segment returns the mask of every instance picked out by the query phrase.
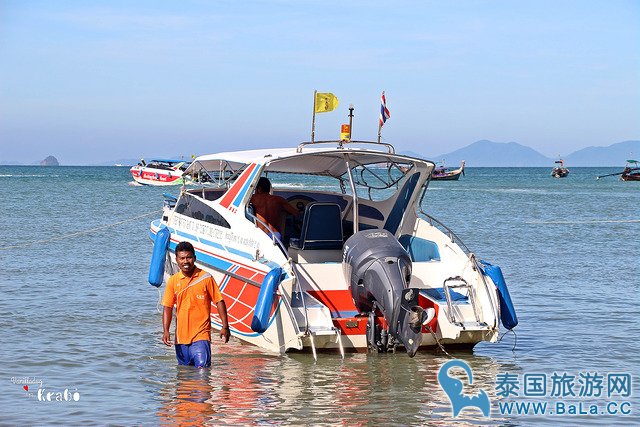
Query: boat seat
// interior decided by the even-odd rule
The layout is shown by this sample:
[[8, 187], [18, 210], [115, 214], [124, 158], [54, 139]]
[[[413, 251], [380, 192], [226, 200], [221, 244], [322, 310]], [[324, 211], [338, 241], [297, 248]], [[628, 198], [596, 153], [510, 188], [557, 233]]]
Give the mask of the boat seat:
[[301, 250], [341, 250], [343, 246], [343, 236], [341, 214], [340, 206], [336, 203], [316, 202], [312, 202], [307, 205], [305, 209], [300, 237], [290, 239], [290, 247]]
[[412, 262], [417, 262], [440, 261], [440, 256], [437, 244], [433, 241], [405, 234], [399, 238], [399, 242], [403, 246], [410, 256]]

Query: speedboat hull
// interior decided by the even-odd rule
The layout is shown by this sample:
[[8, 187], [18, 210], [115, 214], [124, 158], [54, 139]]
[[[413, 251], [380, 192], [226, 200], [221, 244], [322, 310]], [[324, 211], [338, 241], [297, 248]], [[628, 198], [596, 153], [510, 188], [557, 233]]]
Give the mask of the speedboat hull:
[[[166, 204], [162, 218], [151, 223], [150, 236], [153, 240], [161, 228], [167, 228], [171, 234], [164, 269], [166, 276], [177, 270], [173, 250], [180, 241], [190, 241], [196, 250], [196, 264], [214, 276], [226, 301], [230, 330], [236, 339], [278, 353], [294, 350], [311, 351], [388, 351], [403, 347], [411, 357], [418, 349], [447, 345], [472, 347], [480, 341], [497, 341], [500, 319], [500, 295], [494, 282], [450, 230], [421, 210], [421, 196], [433, 169], [433, 163], [391, 153], [338, 149], [322, 151], [272, 150], [259, 155], [253, 152], [223, 153], [196, 159], [193, 164], [219, 171], [225, 166], [237, 168], [218, 175], [232, 177], [225, 187], [184, 190], [176, 201]], [[391, 181], [387, 192], [391, 197], [380, 201], [359, 199], [340, 191], [334, 192], [297, 185], [273, 191], [304, 212], [301, 228], [286, 226], [281, 240], [263, 233], [250, 208], [251, 190], [264, 172], [315, 173], [340, 177], [352, 174], [353, 165], [378, 167], [385, 164], [398, 166], [386, 174]], [[361, 281], [349, 272], [349, 237], [355, 235], [352, 224], [358, 224], [362, 241], [383, 236], [407, 267], [403, 275], [386, 283], [372, 284], [371, 292], [355, 293]], [[383, 251], [371, 259], [392, 272], [400, 262]], [[363, 261], [360, 268], [363, 284], [372, 278], [372, 265]], [[221, 328], [220, 319], [212, 306], [212, 328]], [[386, 298], [384, 286], [395, 289], [393, 297]], [[330, 230], [338, 230], [338, 236], [322, 237]], [[319, 212], [317, 230], [313, 231], [315, 212]], [[375, 280], [386, 280], [387, 273], [378, 273]], [[277, 270], [277, 283], [267, 282]]]

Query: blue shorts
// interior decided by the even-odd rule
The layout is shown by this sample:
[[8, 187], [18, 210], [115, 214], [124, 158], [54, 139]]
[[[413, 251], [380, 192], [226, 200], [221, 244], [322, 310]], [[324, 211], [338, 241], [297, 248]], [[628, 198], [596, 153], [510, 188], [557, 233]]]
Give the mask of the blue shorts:
[[198, 368], [211, 366], [211, 352], [210, 341], [205, 340], [194, 341], [192, 344], [176, 344], [175, 347], [176, 355], [179, 365], [193, 365]]

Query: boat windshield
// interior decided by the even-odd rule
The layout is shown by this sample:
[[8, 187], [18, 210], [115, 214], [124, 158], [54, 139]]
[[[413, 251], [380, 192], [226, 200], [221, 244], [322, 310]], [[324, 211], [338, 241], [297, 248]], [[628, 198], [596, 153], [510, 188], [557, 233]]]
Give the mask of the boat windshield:
[[[370, 200], [375, 201], [379, 201], [386, 200], [394, 195], [398, 189], [400, 184], [406, 176], [413, 173], [414, 163], [405, 162], [401, 163], [393, 161], [388, 162], [368, 165], [362, 164], [357, 164], [351, 170], [355, 186], [359, 197], [365, 197]], [[348, 174], [344, 174], [340, 180], [348, 180]]]
[[[354, 184], [358, 197], [374, 201], [386, 200], [394, 195], [406, 176], [414, 170], [414, 164], [391, 162], [373, 165], [357, 165], [351, 169]], [[312, 189], [319, 191], [347, 195], [352, 195], [348, 173], [336, 177], [313, 174], [274, 172], [268, 172], [264, 174], [272, 181], [274, 188], [281, 189], [297, 190]]]

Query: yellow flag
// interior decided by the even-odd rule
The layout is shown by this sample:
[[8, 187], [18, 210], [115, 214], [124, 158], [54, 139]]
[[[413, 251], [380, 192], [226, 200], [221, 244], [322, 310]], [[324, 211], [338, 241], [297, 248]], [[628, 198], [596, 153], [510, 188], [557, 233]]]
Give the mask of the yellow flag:
[[337, 97], [331, 93], [316, 93], [315, 104], [315, 112], [317, 113], [328, 112], [333, 110], [337, 107], [339, 102]]

